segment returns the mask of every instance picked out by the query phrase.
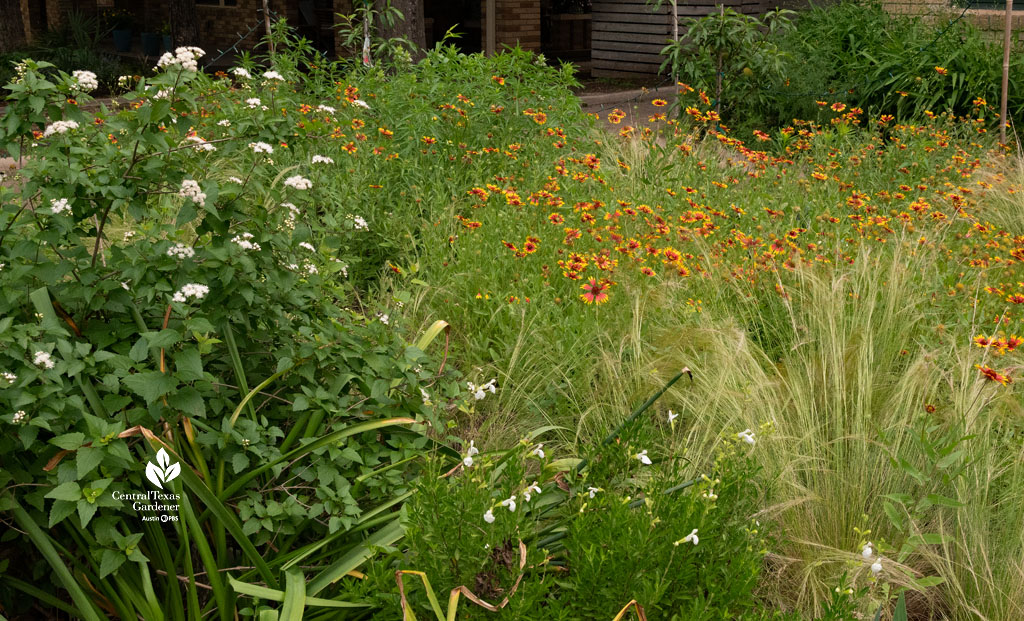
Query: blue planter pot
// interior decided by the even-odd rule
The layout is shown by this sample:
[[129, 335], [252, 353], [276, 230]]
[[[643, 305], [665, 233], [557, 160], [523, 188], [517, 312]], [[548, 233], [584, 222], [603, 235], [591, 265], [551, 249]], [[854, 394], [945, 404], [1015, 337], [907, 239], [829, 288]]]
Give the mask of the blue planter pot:
[[142, 50], [146, 56], [157, 56], [161, 55], [162, 37], [159, 33], [152, 33], [144, 32], [140, 34]]
[[119, 52], [130, 52], [132, 45], [132, 29], [114, 29], [112, 33], [114, 41], [114, 47]]
[[163, 45], [166, 52], [172, 52], [172, 40], [171, 35], [164, 34], [166, 35], [162, 35]]

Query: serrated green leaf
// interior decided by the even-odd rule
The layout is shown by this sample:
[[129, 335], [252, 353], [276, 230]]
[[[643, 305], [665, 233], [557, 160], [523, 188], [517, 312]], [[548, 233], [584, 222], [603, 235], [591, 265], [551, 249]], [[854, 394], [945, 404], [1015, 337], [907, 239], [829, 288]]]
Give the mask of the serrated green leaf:
[[76, 502], [64, 500], [56, 500], [51, 508], [48, 525], [51, 529], [76, 511]]
[[76, 453], [75, 459], [78, 479], [81, 479], [91, 472], [102, 462], [104, 455], [104, 450], [96, 447], [82, 447]]
[[70, 433], [64, 434], [51, 439], [50, 443], [67, 450], [75, 450], [82, 446], [85, 440], [85, 435], [80, 432], [74, 432]]
[[70, 481], [57, 486], [44, 496], [45, 498], [59, 500], [74, 502], [82, 498], [81, 488], [77, 482]]
[[152, 403], [172, 390], [177, 386], [177, 382], [172, 376], [156, 371], [147, 371], [126, 376], [120, 380], [129, 390], [145, 399], [147, 403]]
[[100, 570], [99, 577], [102, 579], [109, 575], [118, 569], [127, 559], [124, 553], [119, 550], [113, 550], [108, 548], [103, 550], [101, 554], [100, 565]]
[[199, 352], [196, 348], [189, 348], [174, 354], [174, 359], [176, 374], [181, 381], [185, 382], [198, 381], [204, 378], [201, 358]]

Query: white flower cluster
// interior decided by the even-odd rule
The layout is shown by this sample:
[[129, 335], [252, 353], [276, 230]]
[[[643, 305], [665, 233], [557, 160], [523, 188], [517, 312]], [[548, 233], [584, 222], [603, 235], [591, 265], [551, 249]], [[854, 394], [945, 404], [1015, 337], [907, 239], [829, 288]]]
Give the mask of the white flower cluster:
[[312, 186], [312, 182], [308, 179], [305, 178], [300, 175], [296, 175], [286, 179], [283, 185], [299, 190], [309, 190]]
[[55, 364], [50, 353], [40, 351], [36, 351], [33, 358], [33, 363], [41, 368], [50, 369], [54, 368]]
[[12, 383], [17, 380], [17, 375], [13, 373], [5, 371], [6, 372], [0, 372], [0, 379], [2, 379], [9, 383]]
[[270, 144], [263, 142], [253, 142], [248, 145], [253, 151], [253, 152], [258, 154], [263, 153], [269, 154], [273, 153], [273, 148]]
[[79, 91], [87, 93], [93, 91], [99, 87], [97, 76], [94, 72], [83, 70], [73, 71], [72, 75], [76, 82], [75, 87]]
[[389, 325], [390, 323], [390, 319], [389, 315], [381, 312], [377, 312], [377, 317], [381, 322], [381, 323], [385, 325]]
[[251, 233], [245, 232], [232, 238], [232, 242], [236, 244], [245, 250], [253, 250], [258, 251], [262, 249], [259, 243], [250, 241], [255, 237]]
[[169, 52], [164, 53], [158, 61], [154, 71], [164, 68], [179, 65], [184, 69], [190, 71], [198, 71], [198, 59], [206, 54], [201, 48], [190, 46], [187, 47], [178, 47], [173, 54]]
[[347, 217], [353, 221], [354, 225], [354, 230], [369, 230], [368, 224], [364, 218], [360, 216], [354, 216], [350, 214]]
[[15, 412], [13, 416], [12, 424], [19, 425], [27, 424], [28, 420], [28, 415], [24, 410], [20, 410]]
[[[870, 541], [862, 548], [862, 557], [866, 563], [871, 561], [874, 554], [872, 544]], [[883, 569], [880, 558], [877, 558], [870, 566], [872, 573], [877, 576]]]
[[484, 399], [487, 391], [491, 392], [492, 394], [496, 394], [496, 377], [485, 384], [477, 386], [471, 382], [467, 382], [468, 389], [472, 393], [474, 398], [478, 401]]
[[43, 133], [43, 137], [49, 137], [55, 134], [62, 134], [70, 130], [76, 129], [80, 126], [76, 121], [70, 120], [62, 121], [56, 121], [45, 128]]
[[[168, 99], [172, 93], [172, 89], [168, 89], [160, 89], [154, 96], [153, 94], [153, 99]], [[171, 120], [176, 122], [176, 118]]]
[[15, 69], [16, 77], [12, 81], [12, 83], [17, 84], [21, 83], [24, 79], [24, 77], [28, 70], [28, 65], [26, 61], [22, 61], [15, 64], [14, 69]]
[[264, 79], [269, 80], [273, 79], [274, 80], [284, 81], [283, 75], [276, 71], [271, 70], [264, 73], [263, 76]]
[[232, 74], [239, 78], [251, 78], [251, 74], [244, 68], [240, 67], [236, 67], [231, 70]]
[[[535, 480], [521, 493], [524, 503], [528, 503], [532, 498], [533, 494], [541, 494], [541, 489]], [[499, 506], [506, 507], [511, 512], [515, 512], [517, 506], [517, 495], [514, 494], [499, 503]], [[496, 519], [492, 508], [486, 511], [483, 517], [484, 521], [489, 524], [494, 523]]]
[[223, 119], [219, 121], [218, 120], [217, 125], [223, 127], [230, 127], [231, 123], [229, 119]]
[[307, 242], [300, 242], [298, 245], [303, 248], [310, 251], [311, 252], [316, 252], [316, 248], [311, 244]]
[[51, 199], [51, 210], [53, 214], [60, 214], [66, 211], [71, 211], [71, 206], [67, 198], [62, 198], [60, 199]]
[[242, 179], [235, 176], [231, 176], [227, 178], [229, 182], [234, 183], [241, 185], [245, 183]]
[[756, 442], [754, 435], [749, 428], [741, 432], [737, 433], [737, 438], [743, 441], [752, 446], [754, 446]]
[[294, 229], [295, 221], [301, 213], [301, 210], [295, 205], [289, 202], [285, 202], [281, 204], [288, 209], [289, 213], [286, 215], [285, 222], [286, 227], [290, 229]]
[[185, 179], [182, 184], [178, 194], [181, 197], [190, 199], [201, 206], [205, 206], [206, 194], [202, 192], [200, 187], [197, 181], [189, 179]]
[[123, 241], [124, 243], [128, 243], [136, 234], [136, 232], [132, 230], [127, 230], [123, 235]]
[[117, 82], [118, 87], [123, 88], [129, 88], [134, 76], [129, 75], [122, 75], [118, 77]]
[[307, 276], [313, 275], [318, 273], [318, 267], [306, 258], [301, 266], [295, 263], [288, 264], [287, 268], [293, 271], [299, 272]]
[[312, 163], [315, 164], [319, 163], [330, 164], [334, 164], [334, 160], [329, 157], [316, 154], [312, 156]]
[[195, 143], [194, 149], [197, 151], [202, 151], [211, 152], [216, 150], [215, 146], [199, 136], [194, 135], [186, 137], [186, 141]]
[[166, 252], [167, 256], [181, 260], [193, 258], [195, 254], [194, 249], [181, 243], [177, 243], [173, 246], [169, 247]]
[[245, 102], [250, 109], [254, 109], [258, 108], [263, 104], [259, 98], [248, 98]]
[[194, 298], [198, 300], [204, 298], [209, 292], [209, 288], [204, 285], [196, 283], [190, 283], [185, 285], [177, 292], [172, 297], [172, 301], [182, 303], [186, 302], [188, 298]]
[[370, 109], [370, 107], [368, 103], [360, 99], [357, 99], [352, 102], [352, 106], [353, 105], [360, 107], [364, 109]]
[[330, 114], [334, 114], [337, 110], [333, 107], [325, 105], [318, 105], [317, 108], [318, 111], [326, 112]]

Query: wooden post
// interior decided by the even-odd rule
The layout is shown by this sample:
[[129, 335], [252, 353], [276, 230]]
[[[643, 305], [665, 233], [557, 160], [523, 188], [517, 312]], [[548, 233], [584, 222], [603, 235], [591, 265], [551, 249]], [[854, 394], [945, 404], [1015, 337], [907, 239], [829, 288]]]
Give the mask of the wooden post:
[[[678, 0], [671, 0], [672, 26], [673, 40], [677, 47], [679, 42], [679, 28], [678, 5]], [[672, 73], [673, 88], [676, 93], [676, 105], [679, 111], [680, 118], [682, 115], [682, 110], [678, 84], [679, 82], [675, 64], [673, 64]]]
[[270, 37], [271, 33], [271, 24], [269, 8], [269, 0], [263, 0], [262, 4], [262, 8], [264, 15], [266, 33], [270, 42], [270, 48], [271, 54], [275, 54], [275, 45]]
[[1004, 34], [1004, 48], [1001, 97], [1000, 114], [1000, 143], [1006, 145], [1007, 110], [1008, 104], [1008, 83], [1010, 60], [1011, 32], [1012, 32], [1012, 14], [1013, 0], [1006, 0]]
[[495, 0], [485, 0], [485, 52], [488, 57], [494, 55], [496, 48], [496, 4]]

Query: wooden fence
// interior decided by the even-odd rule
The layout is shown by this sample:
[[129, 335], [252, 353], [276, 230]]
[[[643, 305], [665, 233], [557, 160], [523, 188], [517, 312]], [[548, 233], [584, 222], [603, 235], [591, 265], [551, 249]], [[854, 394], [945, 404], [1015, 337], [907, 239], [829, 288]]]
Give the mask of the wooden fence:
[[[592, 75], [596, 77], [644, 77], [657, 74], [663, 59], [659, 52], [671, 40], [671, 7], [666, 0], [658, 10], [653, 10], [646, 0], [594, 0], [592, 11]], [[718, 4], [745, 14], [762, 14], [767, 10], [768, 0], [679, 0], [678, 13], [681, 20], [690, 17], [701, 17], [717, 11]]]

